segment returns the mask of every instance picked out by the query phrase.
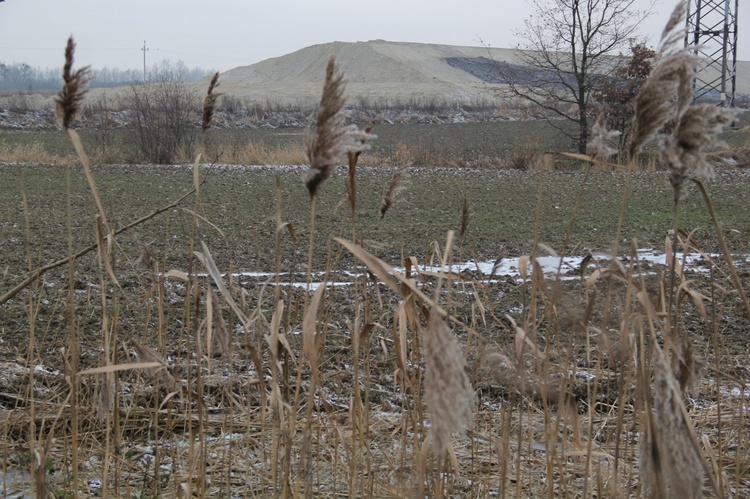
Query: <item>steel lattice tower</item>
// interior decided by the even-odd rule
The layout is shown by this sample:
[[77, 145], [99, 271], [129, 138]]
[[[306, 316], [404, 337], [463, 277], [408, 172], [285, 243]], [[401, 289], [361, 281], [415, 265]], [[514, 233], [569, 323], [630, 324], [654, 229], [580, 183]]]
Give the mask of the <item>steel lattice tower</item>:
[[686, 45], [695, 47], [695, 53], [703, 60], [697, 71], [694, 82], [695, 88], [695, 101], [704, 98], [710, 100], [720, 100], [720, 105], [733, 108], [735, 99], [735, 90], [737, 51], [737, 13], [739, 0], [692, 0], [688, 3]]

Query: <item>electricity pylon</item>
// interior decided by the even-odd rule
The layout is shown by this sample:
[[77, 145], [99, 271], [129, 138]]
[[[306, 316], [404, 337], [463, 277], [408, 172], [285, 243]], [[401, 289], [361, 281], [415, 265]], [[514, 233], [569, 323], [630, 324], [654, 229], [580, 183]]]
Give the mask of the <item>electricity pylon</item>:
[[735, 102], [735, 89], [737, 58], [737, 13], [739, 0], [692, 0], [688, 3], [686, 45], [694, 48], [694, 53], [702, 59], [695, 76], [695, 101], [702, 98], [713, 101], [718, 98], [722, 107], [733, 107]]

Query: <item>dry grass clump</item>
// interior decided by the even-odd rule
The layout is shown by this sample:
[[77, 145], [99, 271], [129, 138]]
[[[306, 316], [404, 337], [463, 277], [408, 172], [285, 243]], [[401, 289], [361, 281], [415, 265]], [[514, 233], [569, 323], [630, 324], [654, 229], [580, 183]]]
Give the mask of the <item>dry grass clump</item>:
[[731, 156], [737, 163], [738, 167], [746, 168], [750, 167], [750, 143], [743, 146], [732, 150], [731, 151]]
[[48, 164], [65, 165], [69, 165], [75, 163], [75, 155], [60, 156], [46, 151], [42, 145], [38, 143], [32, 143], [34, 144], [16, 145], [0, 144], [0, 157], [7, 162]]
[[505, 167], [518, 170], [531, 171], [551, 171], [555, 169], [554, 159], [553, 156], [545, 154], [540, 148], [538, 144], [529, 141], [522, 150], [512, 152], [506, 162]]
[[301, 145], [286, 145], [273, 147], [262, 143], [252, 141], [221, 149], [221, 163], [248, 165], [302, 165], [307, 164], [308, 157], [305, 148]]

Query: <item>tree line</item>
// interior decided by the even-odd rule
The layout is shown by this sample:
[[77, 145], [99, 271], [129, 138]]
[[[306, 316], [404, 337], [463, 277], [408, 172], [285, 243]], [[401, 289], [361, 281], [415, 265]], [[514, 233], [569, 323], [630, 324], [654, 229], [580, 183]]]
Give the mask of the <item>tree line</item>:
[[[62, 68], [47, 68], [33, 67], [25, 62], [17, 63], [10, 63], [0, 62], [0, 91], [31, 92], [57, 92], [63, 84], [62, 73]], [[111, 68], [105, 67], [100, 69], [92, 69], [90, 73], [92, 79], [88, 86], [94, 88], [105, 88], [144, 83], [144, 75], [142, 70]], [[172, 67], [184, 82], [194, 82], [214, 73], [216, 70], [197, 67], [189, 68], [181, 60], [175, 63], [165, 60], [153, 65], [146, 73], [146, 83], [156, 75], [160, 75], [163, 67]]]

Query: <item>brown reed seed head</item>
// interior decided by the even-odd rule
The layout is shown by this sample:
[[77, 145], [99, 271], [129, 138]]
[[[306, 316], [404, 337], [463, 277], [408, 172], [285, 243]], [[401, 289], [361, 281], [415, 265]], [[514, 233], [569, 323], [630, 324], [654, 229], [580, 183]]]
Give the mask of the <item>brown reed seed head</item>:
[[74, 57], [75, 44], [71, 35], [67, 42], [65, 53], [65, 62], [63, 72], [64, 86], [55, 99], [56, 105], [56, 116], [60, 124], [64, 129], [68, 129], [79, 112], [81, 103], [83, 101], [86, 91], [84, 87], [91, 79], [88, 75], [89, 69], [89, 65], [74, 72], [72, 69]]
[[684, 183], [688, 178], [711, 179], [714, 174], [713, 168], [706, 160], [703, 148], [725, 146], [724, 142], [718, 139], [719, 134], [725, 126], [731, 122], [735, 115], [736, 111], [732, 109], [722, 108], [708, 104], [689, 106], [681, 116], [671, 135], [662, 138], [661, 151], [661, 162], [668, 167], [670, 182], [674, 190], [674, 201], [684, 199], [687, 194]]
[[473, 417], [472, 407], [474, 400], [474, 393], [465, 368], [465, 360], [457, 340], [446, 323], [433, 308], [429, 315], [424, 339], [426, 362], [425, 397], [430, 413], [431, 428], [430, 437], [438, 456], [449, 446], [452, 432], [462, 432], [471, 424]]
[[215, 93], [214, 91], [219, 85], [218, 80], [220, 72], [216, 72], [212, 78], [209, 85], [206, 97], [205, 96], [204, 102], [202, 120], [202, 130], [205, 131], [211, 127], [215, 110], [217, 106], [217, 99], [223, 94], [219, 93]]
[[682, 1], [675, 8], [663, 32], [658, 52], [659, 58], [637, 96], [629, 150], [631, 158], [639, 151], [642, 146], [671, 120], [675, 123], [670, 135], [662, 137], [660, 150], [661, 162], [668, 168], [676, 202], [686, 196], [685, 182], [689, 177], [710, 178], [713, 174], [713, 169], [706, 161], [702, 148], [723, 145], [717, 138], [723, 127], [731, 122], [735, 114], [733, 110], [707, 105], [690, 106], [693, 96], [693, 77], [699, 59], [683, 46], [684, 34], [684, 19], [687, 9], [686, 1]]
[[588, 154], [596, 159], [604, 160], [617, 153], [617, 149], [611, 147], [610, 143], [620, 135], [620, 132], [615, 130], [607, 130], [606, 121], [604, 113], [600, 113], [596, 121], [591, 130], [591, 139], [587, 146]]
[[407, 166], [401, 168], [394, 173], [388, 186], [381, 198], [381, 205], [380, 210], [381, 218], [384, 218], [386, 212], [396, 201], [397, 195], [405, 189], [408, 177]]
[[468, 228], [470, 222], [474, 215], [474, 211], [471, 203], [466, 196], [464, 197], [462, 205], [462, 213], [460, 225], [459, 230], [459, 236], [463, 237], [465, 233]]
[[645, 143], [650, 139], [671, 120], [679, 117], [689, 105], [692, 99], [693, 91], [692, 80], [694, 67], [698, 59], [683, 47], [685, 27], [686, 2], [682, 1], [674, 10], [665, 28], [657, 51], [658, 57], [649, 76], [644, 83], [636, 97], [634, 117], [630, 137], [629, 154], [632, 159]]
[[344, 102], [343, 94], [344, 90], [343, 74], [339, 72], [333, 57], [331, 57], [326, 68], [326, 78], [319, 111], [317, 117], [315, 134], [308, 131], [305, 138], [308, 158], [310, 162], [310, 169], [304, 181], [311, 197], [314, 197], [321, 184], [329, 178], [333, 169], [339, 161], [340, 152], [337, 148], [337, 144], [343, 131], [338, 128], [343, 120], [341, 112]]
[[312, 198], [316, 195], [320, 187], [330, 176], [336, 165], [345, 163], [349, 153], [356, 153], [368, 148], [367, 142], [375, 136], [360, 130], [355, 125], [341, 126], [344, 120], [342, 110], [345, 100], [343, 96], [345, 85], [343, 76], [335, 62], [335, 58], [331, 57], [327, 65], [325, 82], [316, 122], [316, 127], [314, 132], [308, 129], [305, 135], [305, 142], [310, 168], [305, 177], [305, 184]]
[[687, 9], [687, 1], [681, 0], [675, 7], [662, 33], [660, 38], [662, 42], [669, 40], [678, 28], [683, 26]]

